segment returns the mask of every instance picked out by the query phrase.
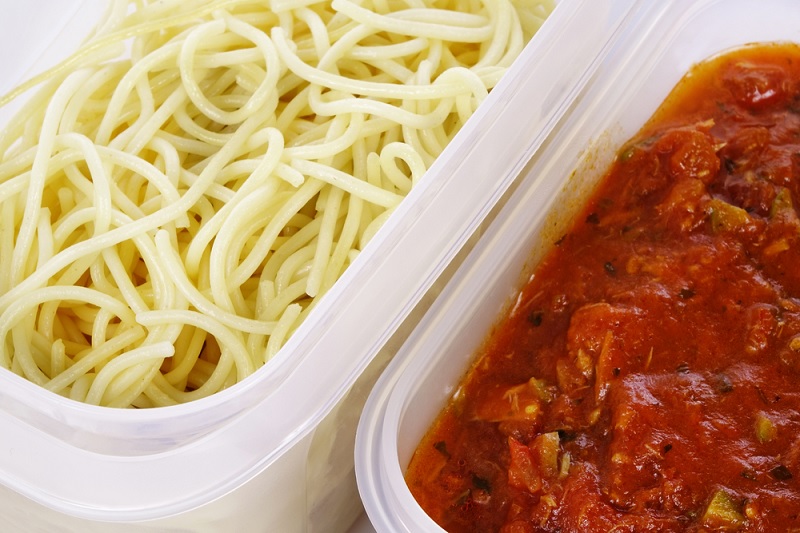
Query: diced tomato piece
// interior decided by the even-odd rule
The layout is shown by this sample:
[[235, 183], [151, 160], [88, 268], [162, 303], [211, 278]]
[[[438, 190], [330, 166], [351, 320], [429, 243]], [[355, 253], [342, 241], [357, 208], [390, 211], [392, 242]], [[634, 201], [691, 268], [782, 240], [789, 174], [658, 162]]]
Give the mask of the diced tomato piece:
[[508, 472], [509, 485], [521, 490], [526, 490], [531, 493], [535, 493], [539, 492], [542, 486], [542, 481], [535, 463], [532, 450], [512, 437], [509, 437], [508, 441], [510, 456], [510, 462]]
[[691, 127], [671, 129], [659, 139], [655, 146], [656, 150], [669, 156], [669, 169], [672, 176], [678, 178], [695, 178], [707, 183], [714, 179], [720, 167], [720, 162], [715, 149], [716, 142], [710, 134]]
[[763, 65], [757, 65], [747, 62], [740, 62], [732, 67], [725, 76], [724, 81], [734, 98], [747, 107], [754, 109], [761, 109], [784, 102], [787, 97], [785, 74], [779, 68]]
[[761, 353], [768, 347], [778, 327], [778, 322], [776, 317], [777, 309], [773, 306], [765, 304], [757, 304], [748, 308], [746, 313], [747, 321], [747, 330], [744, 349], [747, 354], [754, 355]]

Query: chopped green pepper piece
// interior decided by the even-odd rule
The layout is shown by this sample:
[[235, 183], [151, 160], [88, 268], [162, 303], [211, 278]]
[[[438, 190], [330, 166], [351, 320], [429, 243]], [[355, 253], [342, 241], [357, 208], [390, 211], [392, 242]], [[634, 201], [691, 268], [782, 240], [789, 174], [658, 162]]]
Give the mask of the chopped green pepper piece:
[[559, 471], [559, 478], [562, 479], [566, 478], [568, 476], [571, 463], [571, 456], [569, 452], [567, 452], [562, 455]]
[[793, 210], [793, 205], [791, 193], [786, 187], [780, 189], [772, 203], [770, 210], [770, 217], [773, 217], [777, 214], [783, 211]]
[[560, 449], [560, 439], [557, 431], [542, 434], [536, 437], [531, 445], [531, 447], [536, 453], [539, 464], [540, 470], [544, 477], [553, 478], [559, 473], [558, 457]]
[[728, 529], [743, 526], [746, 522], [746, 518], [741, 512], [739, 503], [727, 491], [720, 489], [715, 493], [704, 514], [702, 519], [703, 523], [709, 526]]
[[750, 221], [750, 215], [743, 209], [716, 198], [709, 201], [709, 212], [712, 229], [713, 232], [727, 231], [734, 230], [743, 226]]
[[773, 422], [763, 413], [758, 413], [756, 416], [755, 430], [757, 439], [761, 444], [774, 440], [777, 436], [777, 429]]
[[532, 378], [529, 380], [529, 384], [533, 389], [537, 395], [540, 400], [547, 403], [551, 402], [554, 398], [554, 392], [548, 388], [547, 383], [541, 379]]

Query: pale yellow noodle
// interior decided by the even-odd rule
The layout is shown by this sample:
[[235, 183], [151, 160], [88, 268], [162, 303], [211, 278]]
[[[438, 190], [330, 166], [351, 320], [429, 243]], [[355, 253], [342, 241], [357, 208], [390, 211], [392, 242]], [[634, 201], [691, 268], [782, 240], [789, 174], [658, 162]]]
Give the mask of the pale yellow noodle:
[[324, 208], [322, 208], [323, 218], [320, 232], [317, 237], [313, 260], [307, 279], [306, 294], [313, 297], [319, 294], [323, 280], [334, 244], [336, 225], [345, 191], [337, 186], [328, 189], [328, 193]]
[[86, 395], [85, 402], [91, 404], [100, 405], [105, 390], [113, 379], [121, 372], [137, 364], [154, 359], [158, 360], [160, 366], [160, 361], [167, 357], [171, 357], [174, 352], [174, 346], [166, 342], [162, 342], [151, 345], [145, 345], [131, 350], [116, 357], [105, 365], [97, 374], [90, 387]]
[[302, 311], [302, 307], [298, 304], [289, 304], [278, 321], [275, 331], [269, 338], [265, 352], [265, 362], [271, 359], [278, 351], [289, 334], [292, 327], [296, 322]]
[[[59, 392], [89, 372], [89, 370], [145, 337], [145, 330], [137, 325], [118, 334], [113, 338], [94, 349], [88, 350], [86, 354], [66, 370], [58, 374], [43, 386], [54, 392]], [[63, 345], [63, 340], [59, 340]]]
[[260, 320], [254, 320], [233, 314], [226, 310], [220, 308], [213, 302], [209, 300], [191, 283], [181, 265], [180, 259], [175, 252], [175, 247], [166, 231], [162, 230], [156, 234], [156, 245], [166, 271], [177, 290], [197, 309], [227, 326], [244, 332], [270, 335], [275, 326], [271, 323]]

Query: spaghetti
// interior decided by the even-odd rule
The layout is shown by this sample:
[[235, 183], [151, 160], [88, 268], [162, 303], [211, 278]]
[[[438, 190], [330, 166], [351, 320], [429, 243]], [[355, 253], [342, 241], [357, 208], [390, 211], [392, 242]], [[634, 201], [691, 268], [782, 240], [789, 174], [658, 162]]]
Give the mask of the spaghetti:
[[272, 357], [362, 249], [491, 90], [553, 8], [551, 0], [325, 1], [178, 0], [115, 0], [85, 46], [62, 63], [0, 98], [2, 106], [37, 86], [37, 90], [0, 133], [0, 365], [53, 392], [87, 403], [119, 407], [164, 406], [198, 399], [242, 381]]

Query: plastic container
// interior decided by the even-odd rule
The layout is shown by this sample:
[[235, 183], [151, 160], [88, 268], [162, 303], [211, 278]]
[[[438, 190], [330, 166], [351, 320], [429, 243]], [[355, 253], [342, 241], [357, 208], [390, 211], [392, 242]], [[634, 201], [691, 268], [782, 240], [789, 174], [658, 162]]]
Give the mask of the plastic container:
[[562, 235], [570, 219], [608, 167], [620, 145], [635, 134], [692, 64], [727, 49], [756, 41], [800, 41], [800, 4], [791, 0], [752, 1], [744, 0], [679, 0], [668, 2], [632, 1], [623, 32], [615, 36], [599, 70], [521, 174], [491, 223], [378, 381], [364, 409], [356, 438], [356, 471], [358, 486], [369, 518], [378, 532], [431, 532], [442, 531], [415, 502], [402, 477], [417, 444], [445, 404], [472, 361], [473, 355], [545, 252]]
[[[613, 2], [593, 0], [563, 0], [508, 74], [406, 200], [276, 357], [246, 381], [214, 396], [185, 405], [149, 410], [116, 410], [80, 404], [52, 394], [8, 372], [0, 372], [0, 508], [4, 531], [216, 531], [345, 531], [361, 512], [353, 468], [355, 428], [365, 397], [393, 351], [393, 343], [428, 304], [424, 296], [503, 194], [592, 75], [597, 55], [622, 19]], [[2, 89], [12, 88], [16, 77], [26, 77], [53, 63], [76, 45], [105, 4], [99, 0], [45, 1], [5, 5], [0, 31], [8, 48], [18, 47], [21, 54], [4, 56]]]

